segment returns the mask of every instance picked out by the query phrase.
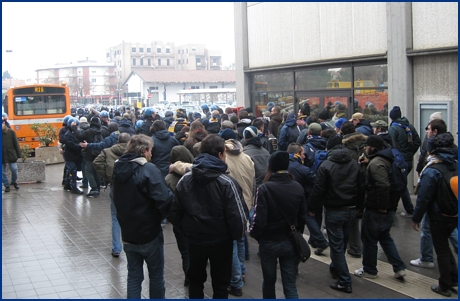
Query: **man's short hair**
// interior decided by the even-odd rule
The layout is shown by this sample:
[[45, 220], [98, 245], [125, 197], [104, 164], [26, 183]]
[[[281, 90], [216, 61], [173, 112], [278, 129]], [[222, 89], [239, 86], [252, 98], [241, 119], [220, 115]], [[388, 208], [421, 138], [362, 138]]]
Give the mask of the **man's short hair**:
[[150, 129], [152, 133], [155, 133], [162, 130], [166, 130], [166, 128], [165, 123], [161, 120], [158, 120], [154, 121]]
[[199, 150], [200, 153], [207, 153], [214, 156], [219, 158], [219, 153], [223, 153], [225, 150], [225, 140], [220, 137], [217, 135], [207, 135], [201, 142], [201, 144]]
[[278, 113], [281, 111], [280, 107], [279, 106], [275, 106], [273, 107], [271, 112], [273, 113], [274, 111]]
[[254, 121], [253, 119], [252, 125], [256, 127], [259, 130], [263, 130], [264, 125], [263, 121], [259, 119], [255, 119]]
[[241, 110], [238, 115], [238, 116], [240, 120], [248, 117], [249, 116], [247, 111]]
[[225, 107], [225, 112], [226, 114], [230, 114], [234, 112], [233, 111], [231, 107], [227, 107], [226, 109]]
[[290, 144], [289, 145], [287, 149], [287, 151], [289, 154], [293, 154], [301, 152], [302, 148], [302, 145], [298, 143], [294, 142]]
[[121, 133], [118, 138], [118, 143], [128, 143], [131, 138], [131, 136], [127, 133]]
[[331, 137], [336, 136], [336, 134], [335, 130], [331, 129], [326, 129], [321, 132], [321, 137], [326, 138], [324, 139], [329, 139]]
[[437, 130], [437, 134], [446, 133], [447, 131], [447, 126], [444, 120], [440, 119], [435, 119], [431, 121], [428, 124], [431, 128], [432, 131]]
[[352, 121], [347, 121], [343, 123], [341, 129], [342, 134], [345, 135], [350, 134], [356, 132], [355, 127], [355, 126]]
[[152, 149], [154, 145], [153, 140], [152, 138], [146, 135], [142, 134], [137, 134], [139, 135], [134, 135], [129, 141], [125, 153], [129, 153], [136, 154], [140, 156], [144, 156], [142, 152], [146, 149]]

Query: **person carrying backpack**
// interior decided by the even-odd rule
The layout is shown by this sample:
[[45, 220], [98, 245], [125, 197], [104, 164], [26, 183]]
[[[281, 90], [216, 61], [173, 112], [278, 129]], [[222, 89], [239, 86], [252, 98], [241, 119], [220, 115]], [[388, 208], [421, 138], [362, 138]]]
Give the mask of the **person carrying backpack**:
[[[399, 150], [402, 154], [408, 166], [407, 175], [410, 173], [413, 167], [413, 157], [421, 145], [421, 140], [416, 130], [412, 124], [410, 124], [407, 118], [402, 116], [401, 110], [399, 106], [394, 106], [392, 110], [390, 111], [389, 116], [392, 121], [388, 130], [389, 133], [396, 142], [399, 147]], [[413, 206], [408, 189], [406, 189], [401, 198], [406, 212], [402, 212], [400, 216], [407, 217], [411, 217], [413, 212]]]
[[322, 129], [320, 124], [316, 123], [311, 123], [308, 128], [308, 133], [307, 137], [306, 142], [303, 146], [305, 154], [304, 165], [310, 168], [314, 167], [317, 152], [326, 149], [326, 144], [327, 140], [320, 136]]
[[448, 239], [452, 232], [457, 228], [458, 222], [458, 196], [456, 196], [452, 188], [457, 189], [457, 184], [451, 185], [451, 181], [455, 182], [458, 175], [457, 159], [458, 149], [454, 144], [454, 139], [451, 133], [447, 132], [431, 137], [427, 142], [428, 162], [421, 174], [415, 209], [412, 218], [413, 228], [416, 232], [420, 227], [420, 223], [426, 211], [430, 220], [430, 228], [434, 247], [437, 255], [437, 259], [440, 275], [438, 283], [431, 286], [431, 290], [446, 297], [450, 297], [452, 287], [457, 286], [458, 278], [458, 273], [457, 264], [449, 245]]

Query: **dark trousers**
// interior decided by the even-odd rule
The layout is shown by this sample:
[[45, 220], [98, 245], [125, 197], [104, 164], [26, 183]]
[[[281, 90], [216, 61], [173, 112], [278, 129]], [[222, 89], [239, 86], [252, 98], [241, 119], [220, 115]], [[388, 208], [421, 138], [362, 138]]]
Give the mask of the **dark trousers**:
[[204, 299], [204, 294], [203, 290], [207, 277], [206, 269], [208, 260], [210, 261], [210, 272], [212, 280], [213, 296], [214, 299], [228, 299], [228, 293], [227, 289], [230, 285], [232, 269], [233, 243], [233, 239], [228, 239], [224, 241], [213, 245], [207, 246], [196, 245], [192, 243], [188, 242], [189, 257], [190, 259], [189, 268], [187, 274], [190, 281], [189, 292], [189, 299]]
[[[406, 187], [405, 191], [402, 193], [401, 198], [403, 205], [404, 208], [407, 213], [412, 215], [414, 210], [414, 207], [411, 200], [409, 191], [407, 187]], [[408, 168], [406, 174], [407, 175], [409, 174], [412, 169], [412, 161], [410, 162], [405, 162], [408, 164]]]
[[176, 240], [178, 248], [181, 254], [182, 262], [182, 266], [184, 273], [187, 279], [187, 273], [189, 266], [189, 259], [188, 244], [187, 239], [184, 233], [178, 228], [174, 226], [173, 225], [173, 230]]
[[454, 257], [450, 248], [448, 239], [453, 231], [457, 226], [457, 219], [455, 219], [455, 222], [445, 222], [429, 221], [431, 222], [430, 226], [433, 243], [437, 256], [437, 260], [440, 274], [439, 281], [439, 285], [442, 290], [447, 290], [457, 285], [458, 279], [458, 270], [456, 262]]

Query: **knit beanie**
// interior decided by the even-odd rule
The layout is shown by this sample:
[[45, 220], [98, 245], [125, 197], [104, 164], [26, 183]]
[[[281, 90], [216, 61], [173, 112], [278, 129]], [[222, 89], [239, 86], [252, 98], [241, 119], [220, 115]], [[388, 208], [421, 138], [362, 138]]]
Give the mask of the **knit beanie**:
[[325, 110], [324, 110], [320, 112], [318, 116], [318, 118], [324, 120], [328, 120], [329, 118], [329, 112]]
[[384, 148], [384, 139], [377, 135], [370, 135], [366, 140], [365, 144], [368, 146], [374, 147], [378, 150], [383, 150]]
[[287, 170], [289, 166], [289, 153], [285, 151], [276, 151], [270, 156], [268, 169], [273, 172], [276, 172], [282, 170]]
[[234, 125], [233, 122], [232, 122], [228, 120], [224, 120], [221, 124], [221, 128], [226, 128], [233, 129]]
[[401, 111], [399, 106], [394, 106], [392, 110], [390, 111], [389, 116], [391, 120], [396, 120], [400, 118], [401, 118], [402, 114], [401, 116]]
[[226, 140], [233, 139], [237, 139], [236, 134], [232, 129], [228, 128], [221, 130], [218, 134], [222, 139]]
[[334, 147], [342, 144], [342, 138], [339, 136], [331, 136], [327, 141], [327, 142], [326, 146], [327, 150], [331, 150]]
[[342, 118], [338, 119], [335, 123], [335, 127], [339, 129], [340, 129], [343, 123], [347, 121], [347, 119], [345, 118]]
[[80, 123], [82, 123], [86, 122], [87, 124], [87, 118], [86, 117], [82, 117], [78, 120], [80, 120]]
[[257, 137], [258, 133], [257, 128], [254, 126], [249, 126], [244, 129], [243, 134], [244, 139], [250, 139], [256, 137]]
[[446, 133], [439, 134], [432, 137], [427, 141], [426, 148], [427, 152], [431, 154], [436, 148], [450, 147], [454, 144], [454, 139], [451, 133], [450, 132], [446, 132]]
[[431, 121], [437, 119], [442, 120], [442, 112], [436, 112], [432, 114], [431, 113], [429, 120]]
[[91, 118], [90, 125], [95, 125], [100, 127], [101, 126], [101, 122], [99, 118], [100, 117], [95, 116]]

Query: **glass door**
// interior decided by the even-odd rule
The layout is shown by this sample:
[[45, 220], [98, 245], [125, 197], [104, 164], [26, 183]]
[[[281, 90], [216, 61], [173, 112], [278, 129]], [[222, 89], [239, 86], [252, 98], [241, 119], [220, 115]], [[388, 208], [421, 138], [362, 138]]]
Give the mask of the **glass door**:
[[353, 113], [352, 95], [348, 92], [300, 92], [296, 94], [298, 106], [298, 112], [304, 112], [308, 111], [308, 105], [310, 109], [310, 114], [315, 114], [318, 116], [319, 113], [325, 109], [329, 111], [330, 117], [331, 118], [335, 115], [339, 118], [345, 118], [350, 119]]

